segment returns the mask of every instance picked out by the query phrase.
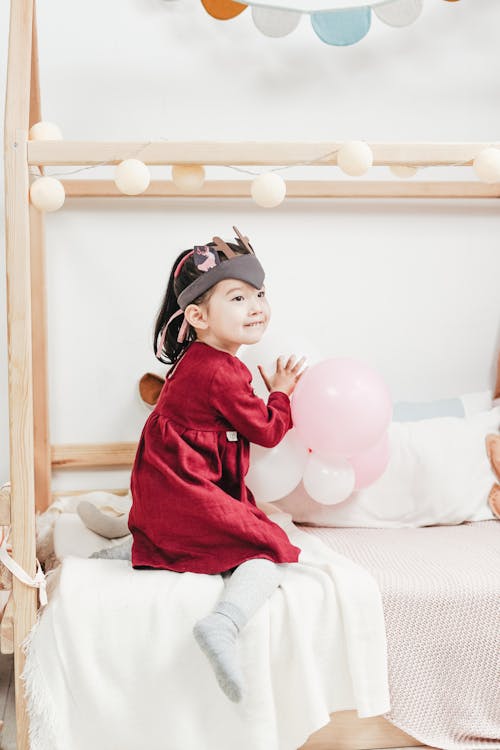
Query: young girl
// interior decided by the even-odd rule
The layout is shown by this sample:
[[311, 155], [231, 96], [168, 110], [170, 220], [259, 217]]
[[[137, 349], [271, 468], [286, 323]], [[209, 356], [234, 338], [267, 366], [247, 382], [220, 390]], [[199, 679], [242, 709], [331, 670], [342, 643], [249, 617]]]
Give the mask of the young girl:
[[292, 425], [289, 397], [301, 376], [304, 357], [296, 362], [294, 356], [278, 359], [275, 373], [269, 376], [258, 366], [270, 394], [266, 405], [252, 390], [250, 370], [235, 356], [241, 345], [256, 344], [262, 337], [271, 316], [263, 285], [265, 274], [247, 239], [235, 228], [237, 243], [226, 243], [216, 236], [212, 242], [181, 253], [173, 265], [165, 296], [155, 325], [154, 344], [157, 358], [173, 367], [169, 370], [157, 405], [144, 425], [131, 476], [132, 503], [128, 524], [133, 539], [131, 558], [133, 567], [224, 575], [225, 593], [212, 612], [194, 625], [194, 637], [210, 661], [222, 690], [233, 702], [242, 700], [243, 680], [238, 658], [237, 636], [249, 619], [281, 583], [288, 563], [297, 562], [300, 549], [292, 545], [284, 531], [260, 510], [244, 481], [249, 465], [249, 441], [269, 448], [278, 444]]

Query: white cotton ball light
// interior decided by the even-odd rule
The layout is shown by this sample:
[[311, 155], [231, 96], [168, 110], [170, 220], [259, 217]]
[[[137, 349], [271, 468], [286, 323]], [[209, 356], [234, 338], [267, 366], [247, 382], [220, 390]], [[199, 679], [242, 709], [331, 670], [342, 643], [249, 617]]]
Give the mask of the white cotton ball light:
[[405, 165], [390, 165], [389, 169], [394, 176], [404, 179], [410, 178], [414, 176], [418, 171], [416, 167]]
[[340, 169], [346, 174], [353, 176], [362, 176], [373, 164], [373, 154], [371, 149], [365, 142], [357, 141], [350, 141], [342, 145], [337, 155], [337, 163]]
[[143, 193], [149, 187], [151, 176], [148, 168], [142, 161], [135, 159], [126, 159], [116, 166], [114, 181], [119, 191], [127, 195], [137, 195]]
[[286, 194], [286, 184], [282, 177], [274, 173], [266, 173], [259, 176], [252, 181], [251, 188], [251, 195], [255, 203], [260, 206], [266, 208], [270, 208], [275, 207], [282, 203]]
[[199, 165], [180, 165], [177, 164], [172, 166], [172, 179], [177, 188], [181, 191], [189, 193], [196, 193], [200, 191], [203, 186], [205, 179], [205, 170], [203, 166]]
[[30, 187], [29, 194], [31, 203], [40, 211], [50, 212], [58, 210], [64, 204], [65, 198], [65, 192], [63, 184], [55, 178], [51, 177], [42, 177], [35, 180]]
[[500, 182], [500, 149], [491, 147], [483, 149], [473, 161], [473, 167], [479, 179], [482, 181], [490, 184]]
[[29, 131], [28, 138], [30, 140], [62, 140], [63, 138], [60, 128], [54, 123], [44, 121], [40, 121], [32, 126]]

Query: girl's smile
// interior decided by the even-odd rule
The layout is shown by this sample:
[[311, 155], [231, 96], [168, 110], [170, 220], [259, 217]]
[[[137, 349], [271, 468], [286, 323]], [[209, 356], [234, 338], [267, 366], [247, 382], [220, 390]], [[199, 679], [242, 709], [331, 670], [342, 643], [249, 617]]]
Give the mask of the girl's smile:
[[197, 339], [217, 348], [235, 355], [241, 345], [246, 344], [257, 343], [263, 335], [270, 318], [270, 308], [266, 298], [264, 287], [257, 289], [246, 282], [233, 279], [224, 279], [217, 284], [207, 302], [199, 305], [189, 305], [186, 309], [185, 314], [189, 322], [196, 329]]

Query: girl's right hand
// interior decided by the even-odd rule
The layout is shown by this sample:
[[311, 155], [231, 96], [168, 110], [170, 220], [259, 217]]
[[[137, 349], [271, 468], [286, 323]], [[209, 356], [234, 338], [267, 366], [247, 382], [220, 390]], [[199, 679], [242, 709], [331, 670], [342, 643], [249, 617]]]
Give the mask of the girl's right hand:
[[295, 363], [295, 355], [291, 355], [285, 365], [285, 356], [280, 356], [277, 360], [276, 371], [272, 376], [268, 376], [261, 365], [258, 366], [259, 371], [265, 383], [267, 388], [271, 393], [275, 391], [280, 391], [290, 396], [295, 388], [298, 381], [307, 368], [299, 372], [306, 359], [304, 356]]

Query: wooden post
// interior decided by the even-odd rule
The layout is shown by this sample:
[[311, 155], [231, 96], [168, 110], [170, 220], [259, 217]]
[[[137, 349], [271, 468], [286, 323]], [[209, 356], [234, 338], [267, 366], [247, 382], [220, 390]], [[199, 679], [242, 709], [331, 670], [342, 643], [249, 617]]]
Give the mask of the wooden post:
[[[27, 158], [27, 144], [30, 104], [30, 79], [32, 46], [33, 0], [11, 0], [5, 117], [5, 198], [9, 399], [11, 515], [13, 557], [29, 576], [34, 576], [36, 563], [35, 529], [32, 352], [29, 213], [29, 174]], [[20, 646], [36, 620], [37, 591], [13, 577], [14, 626], [14, 658], [17, 737], [17, 750], [29, 750], [29, 722], [20, 674], [24, 667], [24, 656]]]
[[[37, 511], [42, 512], [46, 510], [51, 501], [51, 457], [49, 436], [47, 338], [46, 288], [45, 265], [45, 214], [30, 205], [31, 298], [32, 312], [33, 403], [34, 415], [35, 502]], [[42, 121], [39, 74], [36, 1], [33, 6], [31, 72], [29, 126]], [[39, 172], [43, 175], [44, 169], [42, 165]]]
[[49, 403], [48, 380], [47, 345], [46, 278], [45, 267], [45, 214], [30, 205], [29, 211], [30, 221], [32, 335], [34, 434], [34, 454], [35, 504], [36, 510], [41, 513], [46, 510], [51, 501], [51, 448], [49, 434]]

